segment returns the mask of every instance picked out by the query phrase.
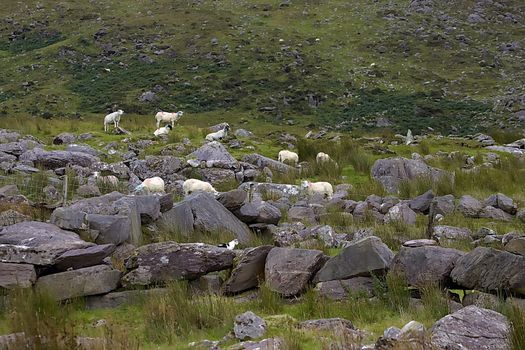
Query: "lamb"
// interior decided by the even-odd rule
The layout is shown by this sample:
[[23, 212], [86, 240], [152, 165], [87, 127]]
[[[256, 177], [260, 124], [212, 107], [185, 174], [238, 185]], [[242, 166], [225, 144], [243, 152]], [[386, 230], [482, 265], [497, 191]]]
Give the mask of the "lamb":
[[164, 193], [164, 181], [162, 178], [158, 177], [154, 177], [150, 178], [146, 178], [140, 185], [136, 186], [135, 191], [136, 192], [143, 191], [147, 193]]
[[305, 180], [301, 182], [301, 188], [306, 190], [309, 196], [320, 195], [327, 198], [327, 199], [331, 199], [333, 195], [333, 188], [331, 184], [327, 182], [315, 182], [313, 183], [307, 180]]
[[167, 136], [172, 129], [173, 129], [172, 125], [169, 124], [164, 127], [159, 128], [154, 132], [154, 136], [158, 136], [156, 137], [163, 136]]
[[291, 151], [285, 150], [281, 150], [278, 154], [278, 161], [284, 163], [287, 161], [289, 162], [293, 162], [294, 166], [295, 165], [299, 162], [299, 158], [297, 153]]
[[226, 123], [223, 129], [213, 133], [206, 135], [205, 139], [208, 141], [215, 141], [220, 140], [226, 137], [228, 132], [230, 129], [230, 128], [229, 124]]
[[111, 113], [105, 116], [104, 121], [104, 131], [107, 132], [108, 126], [109, 124], [114, 123], [114, 127], [117, 128], [121, 117], [124, 113], [125, 112], [119, 109], [118, 111]]
[[325, 163], [326, 162], [330, 162], [331, 160], [330, 156], [327, 154], [323, 152], [319, 152], [316, 157], [316, 160], [317, 164]]
[[183, 189], [184, 195], [187, 196], [194, 192], [206, 192], [211, 193], [215, 195], [217, 195], [219, 192], [215, 190], [211, 184], [207, 182], [196, 179], [189, 179], [185, 180], [182, 187]]
[[178, 121], [183, 115], [183, 111], [179, 111], [175, 113], [172, 113], [160, 111], [155, 115], [155, 117], [157, 124], [157, 130], [160, 126], [161, 121], [162, 122], [171, 123], [171, 126], [174, 127], [174, 123]]

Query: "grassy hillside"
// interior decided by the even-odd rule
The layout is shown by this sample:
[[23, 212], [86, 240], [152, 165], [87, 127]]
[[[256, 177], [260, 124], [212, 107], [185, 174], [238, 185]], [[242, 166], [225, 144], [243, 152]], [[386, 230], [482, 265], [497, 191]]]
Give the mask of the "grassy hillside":
[[[444, 132], [467, 133], [507, 121], [512, 112], [525, 108], [525, 101], [520, 101], [525, 80], [524, 64], [525, 4], [520, 0], [507, 0], [492, 4], [484, 1], [403, 0], [371, 2], [367, 0], [343, 1], [178, 1], [158, 0], [154, 2], [135, 0], [45, 2], [4, 0], [0, 13], [0, 114], [5, 115], [37, 115], [47, 117], [81, 117], [119, 107], [129, 113], [150, 115], [159, 109], [170, 110], [181, 109], [189, 113], [213, 112], [218, 121], [246, 114], [275, 123], [290, 119], [346, 129], [367, 129], [378, 126], [403, 131], [410, 128], [417, 132], [431, 127]], [[153, 92], [151, 101], [140, 101], [144, 92]]]

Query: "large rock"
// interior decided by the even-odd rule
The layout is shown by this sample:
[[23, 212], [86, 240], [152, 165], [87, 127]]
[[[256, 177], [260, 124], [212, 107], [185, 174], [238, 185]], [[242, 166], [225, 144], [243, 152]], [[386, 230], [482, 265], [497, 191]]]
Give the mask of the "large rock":
[[434, 197], [434, 198], [431, 205], [435, 206], [434, 207], [434, 214], [448, 215], [453, 213], [455, 209], [455, 199], [453, 195], [446, 195], [444, 196]]
[[256, 166], [261, 169], [266, 167], [274, 171], [281, 173], [289, 173], [294, 172], [297, 170], [293, 167], [285, 164], [258, 154], [248, 154], [243, 156], [242, 161]]
[[247, 196], [246, 191], [240, 189], [237, 189], [226, 192], [220, 193], [217, 199], [222, 205], [232, 212], [238, 209], [245, 203]]
[[287, 216], [289, 222], [300, 222], [309, 224], [314, 225], [318, 223], [318, 218], [315, 213], [312, 207], [298, 206], [294, 206], [289, 209]]
[[438, 225], [433, 228], [433, 236], [440, 242], [452, 241], [457, 240], [472, 240], [472, 233], [469, 228], [464, 228], [452, 226], [442, 225]]
[[511, 221], [513, 217], [509, 214], [501, 209], [490, 206], [486, 206], [479, 211], [478, 216], [480, 218], [486, 218], [505, 221]]
[[491, 292], [509, 291], [518, 294], [525, 295], [525, 276], [523, 272], [525, 268], [525, 257], [507, 252], [485, 247], [478, 247], [457, 260], [455, 266], [451, 272], [451, 277], [454, 282], [465, 288]]
[[276, 199], [281, 198], [289, 201], [294, 198], [296, 198], [301, 194], [301, 190], [299, 186], [287, 184], [261, 183], [253, 182], [248, 182], [240, 185], [239, 189], [247, 192], [249, 197], [252, 201], [260, 201], [270, 199]]
[[112, 254], [115, 249], [115, 244], [105, 244], [103, 245], [98, 245], [82, 249], [76, 249], [70, 250], [59, 256], [56, 260], [54, 267], [61, 271], [65, 271], [69, 269], [78, 269], [91, 266], [99, 265], [103, 263], [104, 258]]
[[455, 249], [447, 248], [436, 246], [422, 246], [412, 248], [402, 247], [393, 259], [391, 267], [391, 272], [402, 274], [406, 279], [410, 285], [417, 287], [423, 287], [431, 283], [437, 283], [445, 286], [449, 281], [451, 272], [457, 259], [464, 255], [465, 253]]
[[38, 290], [45, 290], [49, 292], [58, 300], [63, 300], [77, 297], [107, 293], [117, 288], [120, 278], [121, 273], [106, 265], [95, 266], [69, 271], [54, 274], [41, 277], [36, 281], [35, 288]]
[[22, 161], [31, 161], [36, 166], [40, 166], [44, 168], [53, 170], [59, 168], [65, 167], [68, 165], [76, 165], [84, 167], [89, 167], [100, 160], [99, 158], [89, 154], [80, 152], [58, 151], [60, 150], [47, 151], [40, 148], [35, 148], [22, 154], [19, 159]]
[[142, 181], [147, 178], [158, 176], [164, 180], [166, 184], [171, 184], [178, 180], [183, 179], [178, 173], [184, 168], [184, 163], [181, 158], [170, 156], [147, 156], [143, 159], [136, 159], [130, 162], [129, 169]]
[[510, 334], [510, 327], [506, 317], [497, 312], [473, 306], [467, 306], [452, 314], [446, 316], [437, 321], [433, 326], [431, 330], [431, 342], [436, 348], [444, 350], [451, 349], [474, 350], [511, 350], [509, 342]]
[[274, 246], [260, 246], [255, 248], [246, 248], [243, 252], [236, 260], [235, 266], [232, 271], [228, 279], [223, 286], [223, 292], [229, 294], [238, 293], [258, 286], [260, 282], [264, 280], [264, 271], [266, 259], [269, 252]]
[[418, 212], [423, 214], [427, 214], [429, 210], [431, 204], [434, 198], [433, 190], [429, 190], [421, 195], [416, 197], [409, 201], [409, 206], [413, 211]]
[[12, 209], [7, 210], [0, 213], [0, 227], [8, 226], [16, 224], [22, 222], [26, 221], [30, 221], [33, 219], [32, 218], [17, 211]]
[[401, 222], [407, 225], [414, 225], [416, 222], [416, 214], [408, 205], [403, 203], [399, 203], [389, 209], [387, 213], [384, 217], [384, 223], [395, 222]]
[[0, 232], [0, 261], [5, 262], [34, 264], [35, 265], [52, 265], [60, 255], [69, 250], [87, 248], [95, 244], [83, 241], [76, 233], [64, 230], [52, 224], [34, 221], [28, 221], [5, 227]]
[[376, 180], [379, 181], [388, 192], [396, 192], [400, 183], [404, 181], [411, 180], [421, 177], [428, 177], [435, 181], [439, 180], [443, 176], [447, 176], [451, 177], [452, 175], [443, 170], [431, 167], [423, 161], [419, 159], [410, 159], [399, 157], [380, 159], [376, 161], [372, 167], [371, 172], [372, 177]]
[[224, 270], [232, 267], [235, 253], [231, 250], [201, 243], [195, 243], [181, 244], [174, 242], [163, 242], [146, 245], [137, 249], [136, 255], [130, 258], [126, 262], [126, 268], [131, 271], [122, 278], [122, 283], [126, 286], [144, 286], [168, 282], [173, 280], [184, 279], [192, 280], [197, 278], [210, 272]]
[[67, 146], [65, 150], [71, 152], [79, 152], [89, 154], [94, 156], [98, 156], [99, 152], [91, 146], [85, 145], [73, 144], [71, 144]]
[[320, 296], [339, 301], [347, 299], [350, 295], [359, 295], [363, 294], [371, 298], [374, 294], [374, 280], [370, 277], [355, 277], [350, 279], [340, 280], [334, 280], [321, 282], [316, 285], [316, 290]]
[[287, 297], [293, 296], [302, 292], [306, 287], [308, 283], [319, 269], [324, 261], [323, 255], [322, 251], [291, 248], [282, 248], [276, 247], [269, 252], [266, 261], [265, 270], [265, 274], [267, 285], [273, 290]]
[[213, 141], [205, 144], [195, 151], [188, 155], [188, 159], [195, 159], [199, 162], [205, 162], [207, 168], [216, 167], [221, 168], [236, 169], [238, 166], [238, 162], [226, 149], [221, 143], [217, 141]]
[[504, 245], [504, 249], [509, 252], [520, 255], [525, 256], [525, 237], [517, 237], [512, 239], [508, 242], [508, 243]]
[[372, 274], [380, 275], [386, 273], [395, 255], [378, 237], [370, 236], [357, 241], [348, 246], [338, 255], [329, 259], [324, 266], [318, 273], [315, 278], [316, 282], [347, 279], [352, 277], [363, 276], [369, 276]]
[[[0, 151], [5, 153], [19, 157], [20, 156], [29, 150], [36, 147], [42, 147], [35, 142], [27, 140], [21, 140], [23, 141], [12, 142], [0, 144]], [[37, 149], [35, 148], [35, 151], [42, 150], [39, 148]], [[20, 158], [21, 161], [26, 159]]]
[[10, 289], [21, 288], [26, 288], [31, 287], [36, 280], [36, 272], [34, 266], [29, 264], [24, 264], [4, 263], [0, 262], [0, 288]]
[[261, 318], [252, 312], [248, 311], [235, 317], [234, 332], [236, 338], [241, 340], [248, 339], [254, 339], [262, 337], [266, 332], [266, 322]]
[[195, 232], [202, 232], [212, 234], [216, 234], [219, 232], [229, 232], [242, 243], [246, 244], [250, 242], [251, 233], [248, 227], [238, 219], [211, 195], [203, 192], [198, 192], [187, 197], [182, 201], [174, 205], [172, 209], [164, 214], [162, 220], [160, 220], [160, 225], [176, 230], [180, 233], [190, 236]]
[[479, 216], [480, 211], [483, 209], [483, 205], [480, 201], [473, 197], [469, 195], [465, 195], [460, 198], [459, 202], [458, 209], [464, 216], [471, 217], [475, 218]]
[[67, 207], [57, 208], [51, 215], [51, 222], [62, 228], [85, 234], [92, 240], [99, 244], [118, 244], [129, 241], [135, 244], [140, 243], [142, 235], [141, 223], [147, 224], [159, 218], [161, 214], [160, 197], [155, 195], [135, 196], [126, 196], [117, 192], [113, 192], [102, 196], [81, 200]]
[[507, 196], [501, 193], [497, 193], [488, 197], [485, 201], [485, 205], [490, 206], [501, 209], [502, 210], [507, 213], [512, 215], [516, 214], [517, 210], [517, 207], [513, 200]]
[[76, 141], [76, 137], [74, 134], [66, 132], [65, 132], [58, 135], [53, 139], [53, 143], [54, 145], [71, 144], [75, 142]]

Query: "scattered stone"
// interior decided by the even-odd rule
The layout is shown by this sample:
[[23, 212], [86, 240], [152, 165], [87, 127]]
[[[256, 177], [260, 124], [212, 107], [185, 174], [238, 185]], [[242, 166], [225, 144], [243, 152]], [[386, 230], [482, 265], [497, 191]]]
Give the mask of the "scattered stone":
[[475, 198], [469, 195], [465, 195], [460, 198], [459, 202], [458, 209], [464, 216], [476, 218], [479, 217], [479, 213], [483, 208], [483, 206], [481, 202]]
[[115, 244], [105, 244], [103, 245], [98, 245], [82, 249], [76, 249], [70, 250], [59, 256], [56, 260], [54, 267], [60, 271], [65, 271], [69, 269], [76, 269], [103, 264], [103, 259], [112, 254], [115, 249]]
[[242, 340], [247, 338], [254, 339], [262, 337], [266, 332], [267, 325], [265, 321], [251, 311], [248, 311], [235, 317], [234, 332], [236, 338]]
[[361, 295], [363, 294], [371, 298], [374, 294], [374, 285], [372, 277], [355, 277], [350, 279], [340, 280], [335, 280], [320, 282], [316, 286], [316, 291], [322, 296], [332, 300], [341, 301], [346, 299], [352, 295]]
[[260, 282], [264, 280], [264, 273], [266, 258], [269, 252], [274, 247], [269, 245], [245, 249], [241, 255], [236, 259], [237, 261], [228, 279], [223, 286], [223, 293], [230, 294], [242, 292], [258, 286]]
[[35, 283], [36, 279], [36, 272], [34, 266], [29, 264], [20, 264], [8, 263], [0, 262], [0, 287], [5, 289], [26, 288], [31, 287]]
[[442, 225], [438, 225], [433, 227], [433, 236], [440, 242], [459, 240], [472, 240], [472, 232], [467, 228], [463, 228], [451, 226]]

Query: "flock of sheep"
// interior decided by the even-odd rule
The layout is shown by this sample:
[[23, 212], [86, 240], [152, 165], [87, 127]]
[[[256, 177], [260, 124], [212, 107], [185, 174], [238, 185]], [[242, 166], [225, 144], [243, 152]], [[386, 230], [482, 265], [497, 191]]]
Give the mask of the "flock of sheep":
[[[172, 113], [160, 111], [155, 116], [156, 124], [157, 128], [154, 133], [154, 136], [159, 137], [167, 135], [174, 128], [175, 124], [183, 115], [182, 111]], [[310, 196], [321, 196], [325, 198], [331, 199], [333, 195], [333, 188], [331, 184], [327, 182], [312, 182], [305, 180], [301, 182], [301, 187]], [[220, 193], [215, 190], [210, 183], [196, 179], [187, 179], [182, 186], [185, 197], [194, 192], [207, 192], [216, 196]], [[158, 177], [146, 178], [140, 185], [135, 187], [135, 192], [160, 193], [164, 193], [164, 182], [162, 178]], [[120, 109], [105, 116], [104, 121], [104, 131], [107, 132], [109, 125], [113, 124], [115, 128], [119, 128], [119, 122], [124, 112]], [[299, 162], [299, 157], [297, 153], [286, 150], [281, 150], [278, 154], [278, 161], [284, 163], [290, 163], [296, 166]], [[224, 123], [223, 129], [206, 135], [205, 139], [208, 141], [219, 141], [226, 137], [230, 129], [229, 124]], [[95, 180], [107, 184], [114, 186], [118, 186], [118, 179], [114, 176], [101, 176], [97, 171], [94, 175]], [[329, 155], [320, 151], [316, 157], [316, 162], [320, 164], [332, 161]], [[164, 127], [160, 127], [161, 122], [168, 123]]]

